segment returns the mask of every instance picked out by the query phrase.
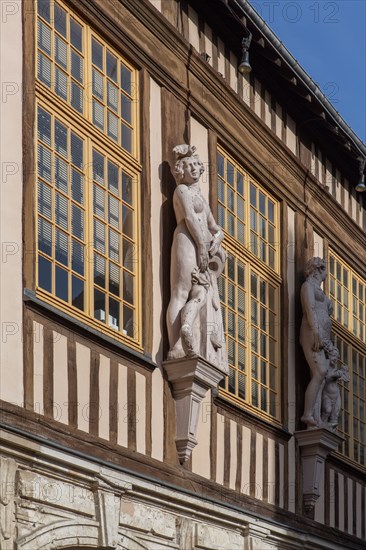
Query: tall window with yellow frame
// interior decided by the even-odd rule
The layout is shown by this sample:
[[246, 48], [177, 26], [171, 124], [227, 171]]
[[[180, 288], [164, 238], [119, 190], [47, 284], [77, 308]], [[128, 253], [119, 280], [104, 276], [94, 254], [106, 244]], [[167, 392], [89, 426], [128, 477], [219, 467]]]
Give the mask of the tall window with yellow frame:
[[139, 226], [140, 179], [137, 71], [121, 54], [111, 47], [62, 2], [38, 0], [36, 44], [37, 151], [36, 220], [38, 241], [36, 278], [37, 295], [87, 324], [138, 349], [141, 345], [140, 317]]
[[366, 280], [362, 278], [330, 248], [329, 253], [329, 293], [334, 305], [334, 316], [333, 329], [335, 342], [340, 352], [340, 360], [348, 365], [350, 373], [350, 383], [341, 386], [342, 398], [342, 410], [340, 418], [339, 429], [345, 440], [343, 444], [343, 453], [352, 460], [366, 467], [366, 442], [365, 438], [366, 428]]
[[257, 414], [280, 420], [280, 399], [279, 376], [280, 354], [279, 323], [280, 291], [279, 226], [279, 202], [269, 193], [220, 147], [217, 156], [218, 222], [225, 232], [224, 246], [228, 256], [225, 271], [219, 281], [219, 287], [224, 321], [229, 363], [229, 375], [221, 384], [220, 393], [240, 406], [251, 409]]

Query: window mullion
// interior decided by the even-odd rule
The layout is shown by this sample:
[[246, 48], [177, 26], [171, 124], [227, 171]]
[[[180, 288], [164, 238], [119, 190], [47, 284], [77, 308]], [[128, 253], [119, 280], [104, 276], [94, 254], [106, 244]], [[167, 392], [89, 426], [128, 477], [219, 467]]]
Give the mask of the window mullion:
[[91, 33], [90, 28], [86, 27], [85, 32], [85, 62], [84, 76], [87, 78], [85, 79], [84, 106], [85, 118], [90, 122], [92, 122], [91, 103], [90, 99], [92, 95], [92, 70], [91, 47]]
[[[353, 376], [351, 376], [349, 387], [349, 428], [350, 432], [349, 437], [350, 435], [349, 442], [349, 455], [352, 460], [354, 460], [354, 403], [353, 380]], [[350, 352], [348, 357], [350, 365], [350, 369], [352, 369], [353, 348], [347, 344], [348, 348], [349, 348]]]
[[94, 257], [93, 236], [93, 178], [91, 177], [92, 173], [92, 141], [89, 137], [86, 141], [87, 143], [87, 164], [86, 162], [87, 169], [85, 173], [86, 187], [86, 221], [85, 225], [86, 229], [86, 243], [85, 258], [86, 288], [86, 301], [87, 315], [94, 317], [93, 306], [93, 295], [92, 297], [93, 285]]
[[[56, 294], [56, 275], [55, 252], [55, 246], [56, 232], [55, 228], [56, 224], [56, 196], [55, 183], [53, 183], [52, 188], [53, 201], [52, 202], [51, 221], [52, 227], [51, 250], [52, 259], [51, 276], [51, 290], [53, 294]], [[56, 145], [55, 118], [53, 114], [51, 117], [51, 150], [53, 153], [53, 162], [51, 162], [51, 182], [55, 182], [55, 177], [56, 173], [55, 166], [55, 162], [56, 154], [55, 156]]]
[[248, 403], [252, 404], [252, 388], [251, 381], [252, 377], [251, 370], [251, 300], [250, 277], [250, 267], [247, 262], [245, 272], [245, 281], [247, 290], [246, 295], [245, 303], [246, 311], [246, 323], [247, 327], [246, 344], [246, 352], [247, 378], [246, 382], [247, 384], [247, 392], [246, 392]]

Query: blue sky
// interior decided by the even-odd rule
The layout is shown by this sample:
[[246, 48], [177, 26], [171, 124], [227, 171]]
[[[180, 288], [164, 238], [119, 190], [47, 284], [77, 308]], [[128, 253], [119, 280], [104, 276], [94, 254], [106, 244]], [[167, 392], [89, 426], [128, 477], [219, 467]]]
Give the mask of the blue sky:
[[286, 47], [318, 85], [329, 100], [357, 135], [366, 143], [366, 0], [299, 0], [295, 1], [279, 0], [249, 0], [251, 4], [263, 18]]

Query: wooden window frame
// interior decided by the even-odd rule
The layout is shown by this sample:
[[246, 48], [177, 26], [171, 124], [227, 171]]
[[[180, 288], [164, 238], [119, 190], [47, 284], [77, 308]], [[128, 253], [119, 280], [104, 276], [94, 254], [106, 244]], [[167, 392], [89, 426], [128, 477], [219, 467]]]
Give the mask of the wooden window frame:
[[[142, 299], [141, 282], [142, 278], [141, 267], [141, 192], [140, 187], [142, 168], [140, 161], [140, 115], [138, 107], [139, 87], [139, 71], [134, 67], [87, 24], [78, 17], [76, 13], [60, 0], [51, 4], [60, 5], [67, 13], [67, 20], [73, 19], [83, 28], [83, 53], [84, 57], [83, 74], [84, 100], [83, 114], [76, 110], [69, 102], [70, 92], [68, 90], [68, 101], [60, 99], [54, 90], [54, 83], [49, 87], [38, 79], [38, 62], [35, 63], [35, 145], [37, 141], [37, 120], [38, 106], [43, 109], [68, 128], [68, 132], [72, 131], [84, 140], [84, 197], [85, 218], [84, 222], [85, 254], [89, 254], [89, 258], [84, 257], [85, 279], [84, 312], [38, 286], [38, 244], [36, 244], [37, 253], [35, 263], [35, 283], [36, 295], [46, 302], [55, 306], [62, 311], [117, 341], [124, 343], [139, 352], [143, 351], [142, 342], [142, 314], [141, 309]], [[118, 165], [120, 171], [125, 170], [135, 179], [134, 192], [134, 241], [136, 260], [135, 274], [134, 303], [135, 318], [134, 323], [137, 328], [131, 336], [123, 333], [122, 319], [118, 331], [105, 323], [94, 318], [92, 306], [92, 290], [94, 286], [92, 278], [94, 253], [93, 248], [93, 177], [90, 173], [93, 147]], [[135, 96], [131, 104], [132, 114], [132, 148], [131, 153], [93, 124], [91, 102], [86, 95], [91, 84], [92, 63], [91, 52], [92, 37], [97, 39], [99, 43], [116, 57], [120, 67], [122, 63], [131, 73]], [[38, 164], [36, 160], [35, 197], [36, 213], [34, 217], [35, 236], [38, 236]], [[35, 18], [36, 28], [34, 40], [35, 51], [38, 52], [38, 11]], [[69, 31], [67, 31], [68, 69], [70, 65], [71, 49]], [[53, 38], [50, 56], [51, 63], [55, 64], [53, 57]], [[121, 310], [123, 307], [122, 291], [120, 291]], [[54, 227], [54, 208], [51, 221]], [[54, 181], [52, 181], [53, 193], [55, 193]], [[71, 246], [71, 234], [69, 234], [69, 246]], [[72, 79], [68, 72], [68, 82]], [[121, 277], [124, 272], [121, 267]], [[54, 257], [51, 261], [56, 264]], [[108, 195], [108, 185], [106, 191]]]
[[[215, 152], [217, 161], [218, 154], [229, 160], [232, 165], [244, 176], [243, 186], [244, 192], [244, 241], [240, 243], [235, 230], [235, 236], [229, 234], [227, 230], [223, 227], [225, 235], [223, 245], [228, 254], [232, 254], [245, 265], [245, 280], [243, 288], [245, 293], [245, 315], [241, 316], [245, 320], [246, 332], [245, 358], [246, 372], [245, 382], [246, 386], [244, 399], [238, 396], [238, 385], [236, 389], [236, 395], [229, 391], [228, 376], [223, 382], [224, 386], [219, 388], [219, 395], [239, 407], [247, 410], [260, 417], [281, 424], [282, 418], [280, 369], [281, 361], [281, 344], [280, 333], [281, 311], [281, 289], [282, 279], [280, 275], [281, 258], [279, 245], [280, 239], [280, 203], [227, 152], [224, 147], [217, 145]], [[274, 408], [275, 412], [270, 412], [270, 400], [267, 404], [266, 410], [260, 409], [261, 399], [258, 406], [253, 405], [252, 386], [253, 378], [251, 370], [252, 355], [256, 355], [259, 359], [264, 358], [260, 352], [255, 353], [253, 343], [248, 335], [248, 327], [250, 333], [252, 328], [250, 307], [252, 302], [250, 280], [251, 282], [251, 272], [266, 283], [274, 288], [276, 324], [275, 335], [276, 373], [274, 381], [276, 401]], [[249, 195], [250, 183], [254, 184], [256, 189], [273, 202], [275, 206], [274, 218], [275, 222], [274, 240], [277, 245], [277, 250], [273, 269], [252, 252], [250, 244], [250, 199]], [[262, 387], [270, 393], [270, 387], [268, 367], [269, 363], [268, 358], [267, 371], [267, 383], [261, 383], [257, 377], [259, 393]], [[215, 198], [217, 205], [225, 203], [220, 198], [220, 193], [218, 189]], [[233, 369], [237, 381], [240, 374], [240, 368], [236, 364]], [[225, 318], [228, 301], [226, 300], [223, 313]], [[265, 308], [268, 316], [270, 308], [268, 304]], [[227, 266], [223, 278], [227, 279]], [[229, 337], [226, 332], [226, 339], [227, 345]], [[269, 328], [265, 331], [269, 338]], [[236, 338], [236, 347], [240, 344]], [[235, 220], [237, 217], [236, 212], [234, 212]]]
[[[344, 347], [348, 347], [348, 364], [350, 376], [350, 382], [345, 386], [341, 385], [342, 407], [340, 418], [339, 432], [348, 440], [342, 444], [342, 454], [361, 467], [366, 468], [366, 443], [363, 444], [364, 463], [362, 464], [359, 456], [355, 458], [354, 442], [362, 446], [361, 429], [362, 419], [360, 415], [360, 404], [363, 400], [364, 411], [366, 411], [366, 343], [361, 337], [359, 332], [355, 334], [354, 327], [353, 279], [356, 280], [358, 285], [363, 285], [363, 300], [365, 300], [366, 282], [360, 275], [329, 246], [328, 251], [328, 263], [330, 267], [327, 284], [329, 296], [334, 303], [335, 311], [333, 322], [333, 332], [338, 349], [341, 353]], [[336, 283], [332, 283], [332, 279], [337, 282], [337, 266], [333, 270], [331, 266], [331, 259], [338, 264], [342, 279], [340, 283], [341, 299], [337, 298]], [[357, 362], [364, 361], [364, 376], [354, 371], [352, 358], [355, 353], [358, 357]], [[361, 298], [356, 301], [356, 307], [364, 307], [364, 316], [366, 312], [365, 303], [361, 304]], [[358, 421], [358, 438], [354, 434], [354, 420]], [[348, 294], [348, 303], [346, 309], [342, 299], [345, 295], [345, 290]], [[363, 382], [364, 392], [363, 399], [359, 394], [362, 378]], [[348, 430], [345, 428], [345, 414], [349, 414]], [[348, 313], [348, 320], [345, 324], [345, 308]], [[355, 404], [357, 400], [358, 415], [355, 414]], [[363, 321], [364, 327], [362, 331], [366, 331], [365, 315]], [[347, 271], [346, 284], [344, 280], [344, 271]], [[366, 434], [366, 422], [363, 422], [364, 433]], [[359, 310], [355, 317], [359, 320]], [[347, 392], [348, 401], [344, 398]], [[344, 405], [348, 402], [348, 410]], [[360, 386], [356, 385], [357, 379]]]

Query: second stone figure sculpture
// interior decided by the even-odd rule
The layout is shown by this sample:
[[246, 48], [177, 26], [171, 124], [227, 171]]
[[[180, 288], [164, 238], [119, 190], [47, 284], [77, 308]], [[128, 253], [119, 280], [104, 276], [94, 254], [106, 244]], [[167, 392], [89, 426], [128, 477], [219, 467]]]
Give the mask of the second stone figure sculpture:
[[303, 315], [300, 333], [300, 341], [306, 359], [311, 371], [311, 379], [305, 393], [305, 402], [304, 413], [301, 419], [309, 428], [324, 427], [335, 430], [338, 424], [338, 419], [341, 407], [341, 395], [338, 381], [349, 382], [349, 368], [340, 361], [338, 348], [334, 344], [331, 339], [332, 322], [330, 316], [333, 310], [331, 302], [320, 287], [327, 275], [325, 260], [314, 256], [307, 263], [305, 271], [306, 280], [301, 287], [301, 300]]
[[167, 325], [170, 348], [167, 360], [174, 360], [184, 357], [200, 356], [226, 373], [228, 369], [217, 281], [225, 266], [226, 255], [221, 245], [224, 235], [220, 227], [216, 224], [210, 208], [201, 191], [199, 181], [205, 169], [196, 152], [196, 147], [183, 144], [173, 148], [176, 158], [174, 173], [177, 183], [173, 198], [173, 203], [177, 224], [174, 234], [171, 257], [171, 298], [167, 313]]

